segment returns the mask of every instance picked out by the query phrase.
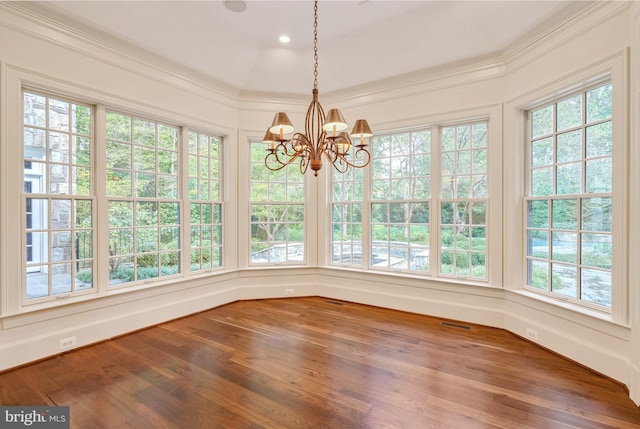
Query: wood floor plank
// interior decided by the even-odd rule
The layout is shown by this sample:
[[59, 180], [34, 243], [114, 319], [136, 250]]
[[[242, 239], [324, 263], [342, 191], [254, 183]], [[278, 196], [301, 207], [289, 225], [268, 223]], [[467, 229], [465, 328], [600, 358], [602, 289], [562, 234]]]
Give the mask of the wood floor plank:
[[70, 405], [72, 428], [289, 429], [430, 429], [472, 429], [476, 428], [533, 429], [611, 428], [640, 429], [640, 409], [631, 402], [625, 389], [620, 385], [503, 330], [455, 322], [444, 326], [441, 319], [328, 299], [312, 297], [237, 302], [87, 347], [0, 374], [0, 404], [5, 405]]

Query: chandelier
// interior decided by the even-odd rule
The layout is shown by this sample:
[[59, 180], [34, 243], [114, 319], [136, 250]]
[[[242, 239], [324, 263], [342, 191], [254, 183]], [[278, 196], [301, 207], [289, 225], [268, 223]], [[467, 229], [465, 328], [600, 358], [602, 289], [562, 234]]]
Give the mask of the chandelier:
[[[296, 132], [289, 139], [284, 136], [293, 132], [294, 128], [286, 113], [277, 112], [262, 141], [269, 145], [265, 159], [265, 164], [268, 169], [274, 171], [279, 170], [299, 160], [300, 171], [303, 175], [310, 165], [316, 177], [323, 164], [323, 155], [340, 173], [345, 173], [349, 167], [362, 168], [368, 165], [370, 161], [370, 152], [366, 149], [365, 138], [373, 136], [366, 119], [358, 119], [355, 123], [351, 135], [344, 131], [348, 126], [339, 109], [330, 109], [326, 117], [322, 106], [318, 100], [318, 91], [317, 87], [318, 75], [317, 22], [317, 8], [318, 0], [314, 0], [314, 77], [312, 99], [306, 114], [304, 133]], [[351, 138], [359, 139], [354, 146]]]

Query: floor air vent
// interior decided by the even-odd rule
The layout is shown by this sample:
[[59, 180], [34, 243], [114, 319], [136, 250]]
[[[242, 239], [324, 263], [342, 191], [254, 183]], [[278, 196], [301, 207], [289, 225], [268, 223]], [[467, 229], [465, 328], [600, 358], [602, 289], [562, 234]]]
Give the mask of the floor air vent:
[[443, 321], [441, 322], [441, 326], [457, 328], [462, 329], [469, 330], [472, 328], [469, 326], [451, 322]]
[[325, 302], [330, 304], [342, 306], [344, 304], [341, 302], [329, 300], [325, 300]]

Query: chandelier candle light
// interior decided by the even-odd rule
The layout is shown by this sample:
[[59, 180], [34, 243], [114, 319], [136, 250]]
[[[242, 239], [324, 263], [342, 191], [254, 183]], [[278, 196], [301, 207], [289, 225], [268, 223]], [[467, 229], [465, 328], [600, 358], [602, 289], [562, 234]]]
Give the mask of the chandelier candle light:
[[[318, 0], [314, 0], [314, 81], [311, 101], [306, 114], [304, 134], [299, 132], [294, 133], [290, 138], [285, 138], [285, 134], [293, 133], [294, 128], [286, 113], [277, 112], [262, 141], [268, 143], [267, 154], [265, 158], [265, 164], [268, 169], [274, 171], [279, 170], [299, 159], [300, 163], [300, 171], [303, 175], [310, 165], [316, 177], [321, 168], [323, 154], [339, 172], [343, 173], [347, 171], [349, 167], [362, 168], [368, 165], [370, 161], [370, 152], [366, 149], [365, 138], [373, 136], [366, 119], [358, 119], [355, 123], [351, 135], [344, 131], [348, 127], [339, 109], [330, 109], [325, 117], [324, 111], [318, 99], [317, 79], [318, 74], [317, 23], [317, 10]], [[351, 138], [359, 138], [358, 143], [354, 145]]]

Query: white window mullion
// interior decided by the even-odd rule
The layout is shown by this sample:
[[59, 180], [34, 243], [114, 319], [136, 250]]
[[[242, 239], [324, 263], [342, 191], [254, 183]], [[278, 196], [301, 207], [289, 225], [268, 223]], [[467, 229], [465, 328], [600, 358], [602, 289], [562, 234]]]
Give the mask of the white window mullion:
[[430, 182], [431, 186], [430, 225], [429, 258], [429, 264], [432, 275], [436, 276], [440, 276], [441, 272], [440, 263], [440, 256], [441, 252], [440, 248], [441, 226], [441, 204], [442, 192], [441, 188], [442, 172], [441, 151], [442, 139], [442, 127], [435, 126], [431, 128], [432, 137], [431, 150], [431, 178]]
[[94, 269], [98, 293], [105, 293], [109, 284], [109, 253], [108, 249], [109, 237], [108, 218], [109, 220], [108, 205], [106, 195], [107, 180], [106, 163], [106, 110], [104, 105], [96, 105], [94, 133], [95, 146], [94, 155], [95, 174], [94, 177], [94, 194], [96, 197], [94, 210], [95, 216], [95, 238], [93, 246], [95, 265]]
[[361, 209], [361, 220], [362, 224], [361, 239], [361, 261], [359, 267], [362, 268], [368, 267], [371, 253], [371, 212], [372, 190], [372, 178], [373, 176], [371, 163], [363, 172], [363, 199]]
[[187, 273], [190, 271], [191, 261], [191, 214], [189, 196], [189, 130], [187, 127], [181, 127], [179, 134], [178, 155], [179, 171], [183, 173], [178, 176], [178, 198], [180, 202], [180, 228], [181, 232], [180, 237], [180, 246], [182, 250], [180, 253], [180, 273]]

